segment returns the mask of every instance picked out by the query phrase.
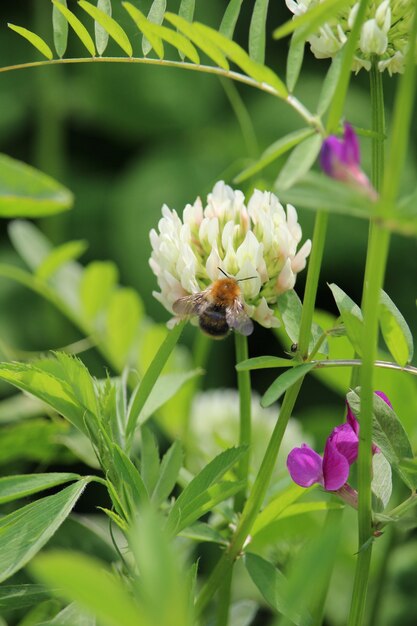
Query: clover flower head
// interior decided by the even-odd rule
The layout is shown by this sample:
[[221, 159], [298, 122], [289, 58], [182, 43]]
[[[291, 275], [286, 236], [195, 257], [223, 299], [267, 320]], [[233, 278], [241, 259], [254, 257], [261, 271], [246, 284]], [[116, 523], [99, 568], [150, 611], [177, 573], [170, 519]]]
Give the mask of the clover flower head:
[[326, 174], [331, 177], [346, 183], [360, 190], [368, 196], [371, 200], [376, 200], [377, 196], [376, 192], [372, 185], [360, 166], [360, 153], [359, 142], [355, 132], [350, 124], [345, 123], [343, 140], [333, 135], [328, 136], [323, 143], [320, 158], [321, 167]]
[[[362, 25], [353, 65], [353, 71], [357, 72], [361, 69], [370, 70], [373, 54], [378, 57], [378, 68], [380, 72], [387, 70], [390, 75], [404, 72], [404, 64], [414, 7], [414, 0], [372, 0], [368, 4], [366, 16]], [[310, 36], [308, 40], [312, 51], [316, 58], [326, 58], [333, 57], [345, 44], [352, 28], [359, 8], [359, 3], [353, 0], [344, 6], [334, 19], [322, 25], [317, 33]], [[297, 16], [307, 12], [319, 4], [323, 0], [286, 0], [287, 7]]]
[[280, 294], [294, 287], [297, 273], [304, 269], [311, 247], [311, 241], [307, 240], [297, 251], [302, 235], [295, 208], [291, 204], [284, 208], [273, 193], [255, 190], [247, 203], [242, 192], [231, 188], [221, 181], [215, 184], [204, 206], [200, 198], [185, 207], [182, 217], [164, 205], [158, 227], [150, 232], [151, 250], [150, 266], [157, 278], [160, 291], [153, 294], [171, 313], [174, 302], [182, 297], [203, 291], [222, 275], [219, 268], [237, 279], [254, 278], [240, 282], [246, 313], [265, 327], [280, 326], [271, 306]]

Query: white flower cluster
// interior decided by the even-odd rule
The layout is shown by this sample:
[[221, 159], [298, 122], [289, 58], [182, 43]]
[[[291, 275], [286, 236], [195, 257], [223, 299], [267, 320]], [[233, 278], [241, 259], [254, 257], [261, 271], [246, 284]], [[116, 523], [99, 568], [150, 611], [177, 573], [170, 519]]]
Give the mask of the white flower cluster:
[[[369, 71], [371, 67], [371, 60], [373, 55], [379, 57], [378, 68], [381, 72], [387, 70], [390, 75], [403, 72], [407, 45], [415, 3], [414, 0], [372, 0], [368, 3], [366, 18], [362, 26], [359, 40], [352, 69], [356, 72], [363, 68]], [[352, 28], [359, 7], [359, 3], [352, 0], [336, 17], [323, 25], [317, 33], [308, 38], [312, 52], [318, 58], [325, 58], [332, 57], [343, 47]], [[324, 0], [286, 0], [287, 7], [296, 15], [301, 15], [321, 3]]]
[[154, 296], [171, 312], [173, 303], [179, 298], [202, 291], [222, 275], [218, 268], [238, 279], [255, 277], [240, 283], [247, 314], [265, 327], [279, 326], [279, 322], [269, 304], [274, 304], [280, 294], [294, 287], [297, 273], [306, 267], [306, 259], [311, 249], [311, 241], [307, 240], [297, 253], [297, 248], [302, 236], [295, 208], [288, 204], [286, 213], [275, 194], [255, 190], [246, 206], [243, 192], [234, 190], [221, 181], [216, 183], [204, 208], [200, 198], [185, 207], [182, 220], [175, 211], [164, 205], [158, 227], [159, 233], [154, 229], [149, 233], [152, 249], [150, 265], [157, 278], [161, 292], [154, 292]]

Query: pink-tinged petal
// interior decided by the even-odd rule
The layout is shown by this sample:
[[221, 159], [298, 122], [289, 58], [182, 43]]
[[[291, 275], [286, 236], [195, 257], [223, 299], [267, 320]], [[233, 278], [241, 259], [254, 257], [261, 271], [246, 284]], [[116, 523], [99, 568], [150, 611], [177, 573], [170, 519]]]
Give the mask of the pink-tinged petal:
[[351, 409], [349, 404], [346, 400], [347, 410], [347, 422], [356, 434], [357, 436], [359, 432], [359, 423]]
[[347, 458], [339, 452], [329, 437], [326, 443], [323, 460], [323, 464], [324, 486], [327, 491], [335, 491], [341, 488], [347, 481], [350, 467]]
[[360, 164], [360, 149], [358, 139], [356, 134], [351, 125], [345, 122], [344, 129], [344, 137], [343, 141], [344, 147], [344, 155], [343, 162], [348, 165], [352, 165], [357, 166]]
[[358, 453], [358, 442], [359, 444], [358, 436], [349, 423], [344, 423], [334, 429], [328, 439], [336, 447], [337, 451], [345, 457], [350, 465], [356, 461]]
[[381, 391], [375, 391], [375, 394], [379, 396], [390, 408], [393, 408], [391, 403], [388, 397]]
[[287, 467], [293, 481], [300, 486], [305, 487], [309, 487], [315, 483], [324, 484], [323, 478], [322, 457], [306, 444], [302, 444], [301, 448], [294, 448], [289, 454], [287, 460]]

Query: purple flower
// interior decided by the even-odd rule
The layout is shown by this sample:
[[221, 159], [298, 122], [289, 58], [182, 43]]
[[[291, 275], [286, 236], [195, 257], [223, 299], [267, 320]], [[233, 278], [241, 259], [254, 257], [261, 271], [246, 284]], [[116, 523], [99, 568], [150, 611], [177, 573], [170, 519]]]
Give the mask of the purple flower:
[[360, 151], [358, 139], [355, 132], [350, 124], [345, 123], [343, 140], [333, 135], [327, 137], [322, 146], [320, 159], [321, 167], [326, 174], [331, 177], [351, 185], [364, 191], [372, 200], [376, 200], [377, 195], [369, 180], [360, 167]]

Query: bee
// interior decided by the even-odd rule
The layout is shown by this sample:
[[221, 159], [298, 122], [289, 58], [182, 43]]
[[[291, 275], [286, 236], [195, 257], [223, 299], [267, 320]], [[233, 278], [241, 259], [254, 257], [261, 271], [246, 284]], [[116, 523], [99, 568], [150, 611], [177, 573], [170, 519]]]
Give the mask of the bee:
[[213, 339], [223, 339], [232, 329], [247, 337], [253, 332], [254, 326], [252, 321], [247, 314], [244, 309], [239, 282], [253, 278], [238, 279], [228, 276], [222, 269], [217, 268], [226, 276], [215, 281], [206, 289], [202, 292], [180, 298], [173, 303], [173, 312], [182, 317], [198, 315], [200, 329]]

